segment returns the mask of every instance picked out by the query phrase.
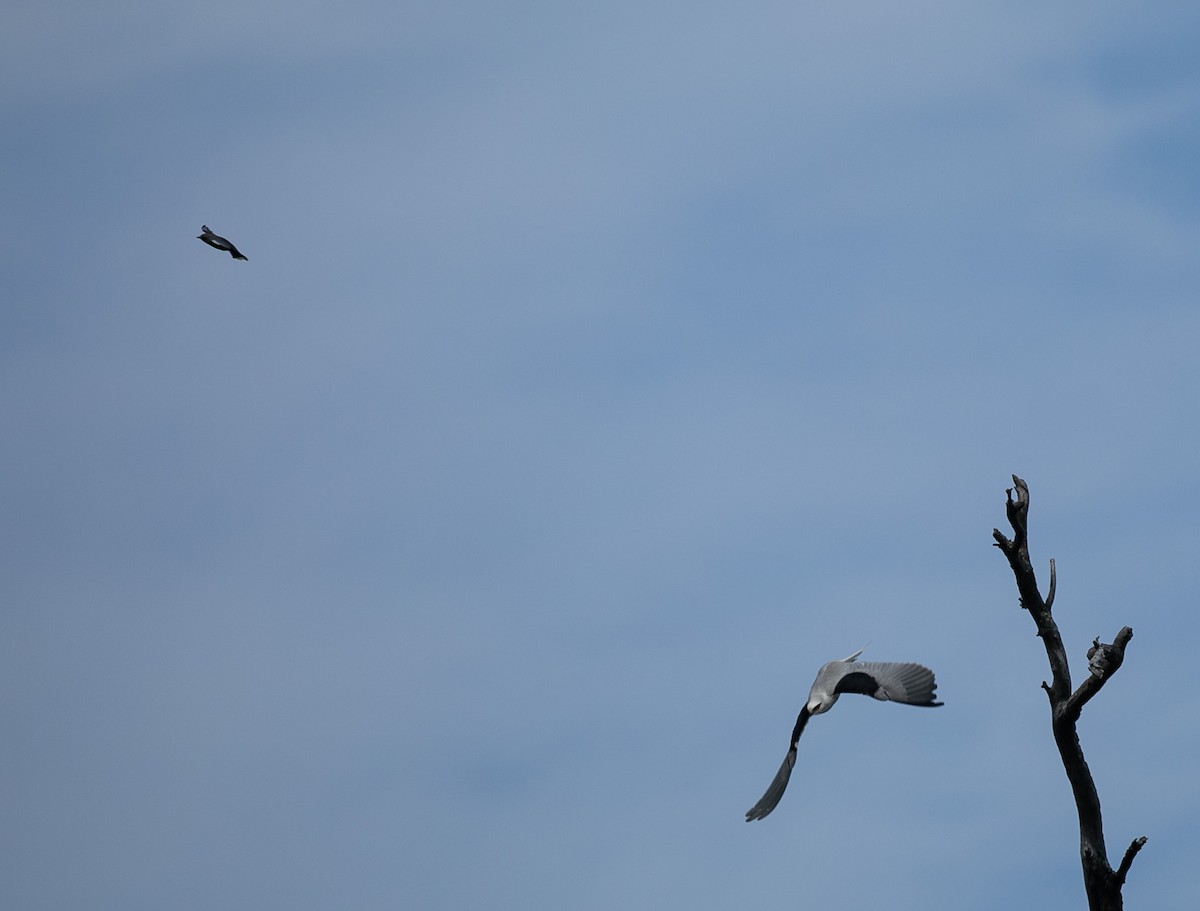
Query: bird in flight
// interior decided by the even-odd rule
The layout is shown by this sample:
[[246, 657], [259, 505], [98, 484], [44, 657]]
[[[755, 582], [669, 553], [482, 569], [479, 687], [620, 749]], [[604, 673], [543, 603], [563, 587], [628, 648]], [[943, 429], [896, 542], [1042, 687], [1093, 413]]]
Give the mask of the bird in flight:
[[746, 813], [746, 822], [766, 818], [778, 804], [786, 788], [796, 761], [797, 743], [810, 717], [828, 711], [842, 694], [849, 693], [868, 695], [882, 701], [892, 701], [924, 707], [942, 706], [935, 699], [936, 682], [933, 671], [917, 663], [855, 663], [862, 649], [842, 660], [828, 662], [821, 667], [811, 688], [807, 702], [800, 712], [792, 733], [789, 750], [776, 776], [758, 803]]
[[202, 234], [197, 236], [202, 241], [219, 250], [229, 252], [234, 259], [243, 260], [249, 260], [229, 240], [213, 233], [207, 225], [202, 225]]

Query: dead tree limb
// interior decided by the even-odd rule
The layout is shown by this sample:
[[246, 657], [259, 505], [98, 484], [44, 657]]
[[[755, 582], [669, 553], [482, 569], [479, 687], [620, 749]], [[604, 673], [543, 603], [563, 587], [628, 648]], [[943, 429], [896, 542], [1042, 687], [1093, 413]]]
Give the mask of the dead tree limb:
[[1051, 671], [1051, 683], [1041, 683], [1049, 698], [1053, 735], [1071, 786], [1078, 813], [1083, 876], [1090, 911], [1121, 911], [1123, 904], [1121, 889], [1134, 859], [1147, 840], [1143, 835], [1132, 842], [1115, 872], [1109, 864], [1103, 832], [1100, 801], [1077, 735], [1076, 724], [1084, 707], [1119, 668], [1132, 635], [1131, 627], [1121, 628], [1110, 645], [1096, 639], [1088, 652], [1089, 674], [1073, 692], [1066, 650], [1051, 612], [1056, 586], [1055, 562], [1050, 560], [1050, 585], [1046, 599], [1042, 599], [1029, 555], [1027, 533], [1029, 494], [1026, 482], [1013, 474], [1014, 487], [1006, 490], [1006, 513], [1014, 534], [1011, 540], [995, 528], [992, 538], [1007, 558], [1017, 584], [1021, 607], [1030, 613], [1045, 647]]

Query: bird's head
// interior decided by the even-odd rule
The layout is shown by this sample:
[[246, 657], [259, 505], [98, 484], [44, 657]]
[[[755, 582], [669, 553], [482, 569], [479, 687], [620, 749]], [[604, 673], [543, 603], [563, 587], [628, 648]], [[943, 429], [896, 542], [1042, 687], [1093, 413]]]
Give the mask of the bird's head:
[[817, 695], [812, 696], [808, 702], [806, 707], [810, 715], [817, 715], [828, 711], [834, 705], [838, 698], [838, 694], [834, 693], [829, 693], [825, 694]]

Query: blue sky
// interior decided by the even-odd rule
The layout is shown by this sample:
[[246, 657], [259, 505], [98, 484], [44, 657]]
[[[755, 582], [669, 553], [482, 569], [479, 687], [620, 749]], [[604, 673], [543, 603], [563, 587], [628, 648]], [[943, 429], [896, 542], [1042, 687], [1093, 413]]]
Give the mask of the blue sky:
[[[1128, 659], [1080, 723], [1115, 861], [1135, 835], [1150, 836], [1124, 892], [1132, 907], [1194, 907], [1199, 695], [1186, 683], [1200, 581], [1198, 445], [1200, 14], [1191, 3], [705, 3], [328, 3], [85, 4], [17, 4], [0, 16], [2, 330], [0, 334], [0, 905], [18, 909], [641, 908], [825, 907], [846, 899], [903, 909], [1083, 906], [1073, 803], [1047, 727], [1044, 654], [992, 538], [1012, 471], [1030, 481], [1034, 559], [1059, 565], [1057, 616], [1079, 675], [1090, 638], [1134, 627]], [[790, 791], [770, 819], [747, 826], [742, 817], [772, 778], [816, 667], [870, 643], [865, 657], [934, 666], [945, 708], [929, 713], [850, 698], [808, 726]], [[250, 257], [239, 263], [195, 240], [205, 222]]]

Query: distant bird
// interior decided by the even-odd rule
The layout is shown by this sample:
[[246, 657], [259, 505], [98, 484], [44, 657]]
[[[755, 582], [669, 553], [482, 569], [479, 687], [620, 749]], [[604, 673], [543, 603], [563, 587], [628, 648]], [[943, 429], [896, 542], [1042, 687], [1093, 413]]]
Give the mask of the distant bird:
[[202, 225], [202, 234], [196, 237], [211, 246], [219, 250], [229, 252], [234, 259], [241, 260], [248, 260], [229, 240], [213, 233], [207, 225]]
[[778, 804], [786, 788], [796, 761], [797, 743], [810, 716], [828, 712], [841, 694], [852, 693], [868, 695], [883, 701], [894, 701], [913, 705], [930, 707], [943, 705], [935, 700], [936, 681], [933, 671], [916, 663], [855, 663], [862, 649], [845, 659], [826, 663], [821, 667], [811, 688], [807, 702], [800, 712], [792, 734], [789, 750], [775, 778], [761, 799], [746, 815], [746, 822], [766, 818]]

